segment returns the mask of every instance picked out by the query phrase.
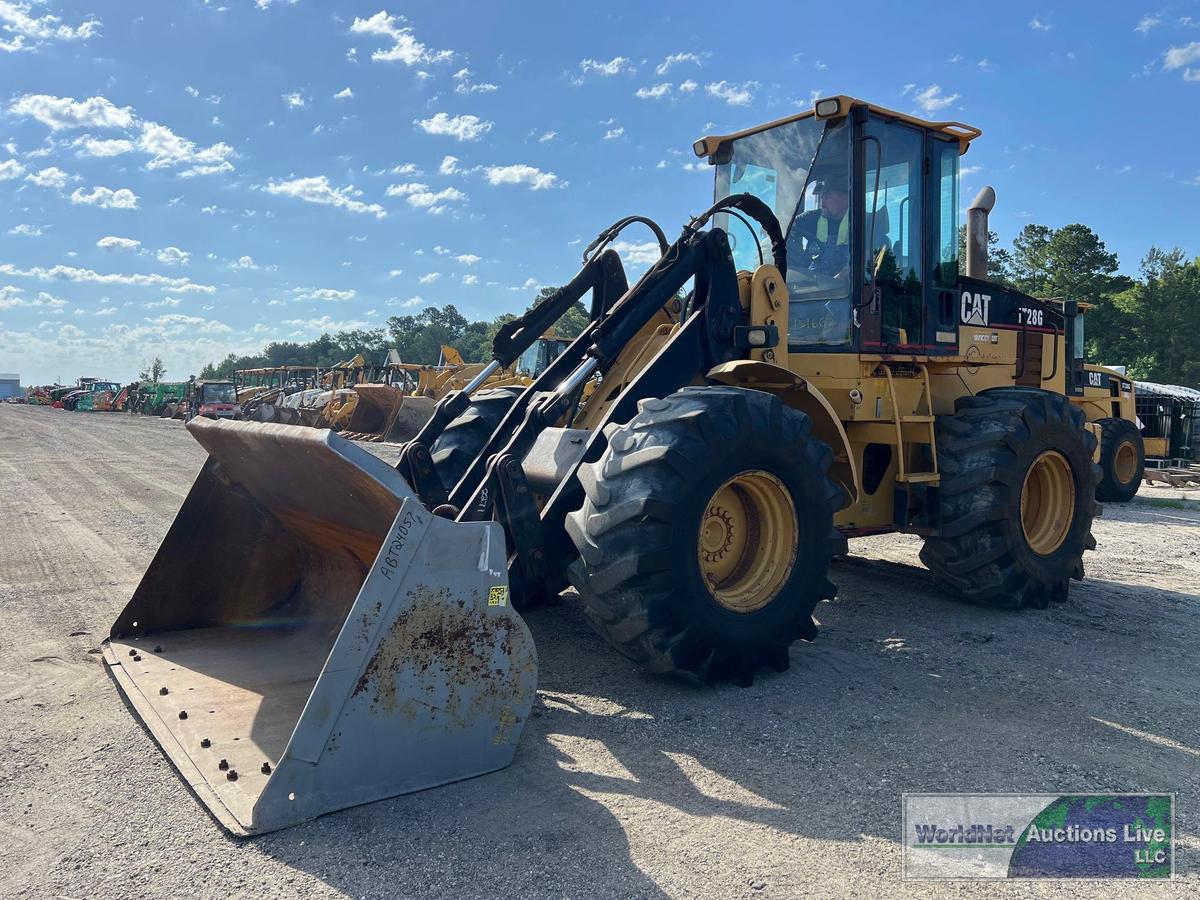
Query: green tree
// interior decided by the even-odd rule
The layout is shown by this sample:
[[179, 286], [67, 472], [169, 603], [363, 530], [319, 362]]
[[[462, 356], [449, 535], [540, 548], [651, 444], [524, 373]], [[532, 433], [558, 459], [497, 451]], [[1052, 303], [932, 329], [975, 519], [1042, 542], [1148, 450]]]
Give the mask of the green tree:
[[1086, 317], [1089, 357], [1103, 363], [1128, 365], [1131, 376], [1141, 380], [1200, 387], [1200, 329], [1195, 325], [1200, 319], [1200, 259], [1189, 260], [1181, 248], [1165, 251], [1153, 246], [1141, 263], [1142, 279], [1116, 294]]
[[1099, 236], [1086, 225], [1072, 224], [1055, 230], [1043, 225], [1029, 224], [1014, 238], [1012, 254], [1012, 283], [1021, 291], [1039, 297], [1094, 302], [1127, 286], [1127, 282], [1115, 281], [1113, 277], [1118, 268], [1117, 255], [1108, 251]]
[[161, 358], [156, 356], [150, 363], [145, 364], [142, 370], [139, 374], [139, 381], [148, 381], [156, 383], [161, 381], [166, 372], [165, 366]]

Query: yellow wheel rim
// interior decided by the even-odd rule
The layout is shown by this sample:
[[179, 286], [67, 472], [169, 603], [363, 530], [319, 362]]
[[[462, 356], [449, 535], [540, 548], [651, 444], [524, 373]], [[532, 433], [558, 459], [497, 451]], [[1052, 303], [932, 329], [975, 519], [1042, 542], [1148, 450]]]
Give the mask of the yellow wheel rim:
[[1136, 474], [1138, 455], [1137, 449], [1131, 441], [1125, 441], [1118, 446], [1114, 456], [1114, 474], [1118, 482], [1122, 484], [1128, 484], [1133, 480]]
[[1072, 471], [1065, 457], [1057, 451], [1045, 451], [1036, 458], [1026, 474], [1021, 495], [1021, 522], [1026, 542], [1035, 553], [1045, 556], [1053, 553], [1061, 547], [1069, 532], [1074, 517], [1075, 487]]
[[786, 582], [795, 564], [799, 539], [798, 520], [790, 492], [777, 477], [763, 470], [747, 470], [727, 480], [712, 496], [701, 519], [697, 544], [697, 551], [701, 574], [711, 595], [718, 604], [734, 613], [749, 613], [762, 609], [776, 597]]

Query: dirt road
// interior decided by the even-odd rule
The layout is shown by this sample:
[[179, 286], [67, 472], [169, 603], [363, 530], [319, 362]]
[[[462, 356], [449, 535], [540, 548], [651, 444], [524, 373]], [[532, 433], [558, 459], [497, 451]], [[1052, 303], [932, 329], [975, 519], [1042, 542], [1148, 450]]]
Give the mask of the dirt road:
[[[698, 689], [640, 674], [593, 635], [571, 602], [528, 616], [540, 653], [540, 693], [513, 766], [497, 774], [324, 817], [313, 823], [248, 841], [230, 840], [209, 818], [126, 708], [103, 670], [97, 647], [143, 573], [204, 457], [178, 422], [0, 405], [0, 895], [7, 897], [565, 897], [1200, 896], [1200, 666], [1200, 509], [1110, 504], [1095, 529], [1100, 549], [1087, 557], [1088, 577], [1062, 606], [1015, 613], [972, 608], [938, 594], [917, 561], [918, 540], [905, 536], [851, 542], [852, 559], [836, 564], [837, 599], [818, 608], [823, 633], [814, 644], [794, 646], [790, 672], [762, 677], [750, 688]], [[1178, 791], [1179, 879], [1173, 885], [1044, 884], [901, 883], [900, 794], [904, 791]]]

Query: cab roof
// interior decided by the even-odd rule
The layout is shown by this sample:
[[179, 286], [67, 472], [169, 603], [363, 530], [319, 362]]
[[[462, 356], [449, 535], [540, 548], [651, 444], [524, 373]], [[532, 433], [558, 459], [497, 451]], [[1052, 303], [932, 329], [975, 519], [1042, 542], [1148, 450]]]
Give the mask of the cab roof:
[[982, 135], [981, 129], [956, 121], [930, 121], [892, 110], [845, 95], [837, 95], [816, 100], [813, 109], [729, 134], [704, 136], [693, 144], [693, 150], [697, 157], [708, 157], [711, 164], [720, 150], [731, 141], [768, 130], [785, 124], [810, 118], [833, 119], [845, 116], [855, 107], [864, 107], [884, 118], [902, 121], [924, 129], [937, 132], [958, 140], [961, 154], [966, 152], [971, 142]]

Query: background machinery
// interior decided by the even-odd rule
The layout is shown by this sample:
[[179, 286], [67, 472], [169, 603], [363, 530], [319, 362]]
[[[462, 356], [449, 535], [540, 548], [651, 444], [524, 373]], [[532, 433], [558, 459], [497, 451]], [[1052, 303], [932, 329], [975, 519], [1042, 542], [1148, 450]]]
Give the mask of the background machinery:
[[[967, 601], [1036, 609], [1064, 599], [1094, 541], [1097, 439], [1078, 402], [1084, 362], [1073, 350], [1076, 308], [1037, 300], [987, 281], [984, 244], [970, 240], [965, 276], [957, 258], [959, 157], [981, 133], [961, 123], [922, 121], [845, 96], [818, 100], [814, 110], [737, 133], [701, 138], [693, 150], [715, 166], [716, 203], [689, 221], [673, 244], [646, 218], [623, 218], [592, 241], [576, 278], [496, 333], [491, 364], [440, 400], [393, 470], [330, 432], [259, 423], [192, 421], [188, 426], [210, 457], [104, 650], [109, 670], [162, 747], [215, 816], [237, 834], [278, 828], [329, 810], [488, 771], [508, 762], [532, 701], [537, 660], [519, 611], [553, 598], [569, 578], [586, 618], [618, 651], [651, 671], [747, 685], [760, 668], [786, 669], [792, 642], [816, 637], [816, 605], [835, 594], [828, 567], [850, 537], [903, 530], [923, 538], [922, 558], [938, 583]], [[488, 378], [511, 366], [569, 307], [591, 294], [590, 323], [527, 387], [481, 391]], [[631, 287], [609, 243], [636, 222], [652, 228], [662, 255]], [[237, 556], [217, 578], [204, 560]], [[211, 709], [198, 729], [181, 706]]]

